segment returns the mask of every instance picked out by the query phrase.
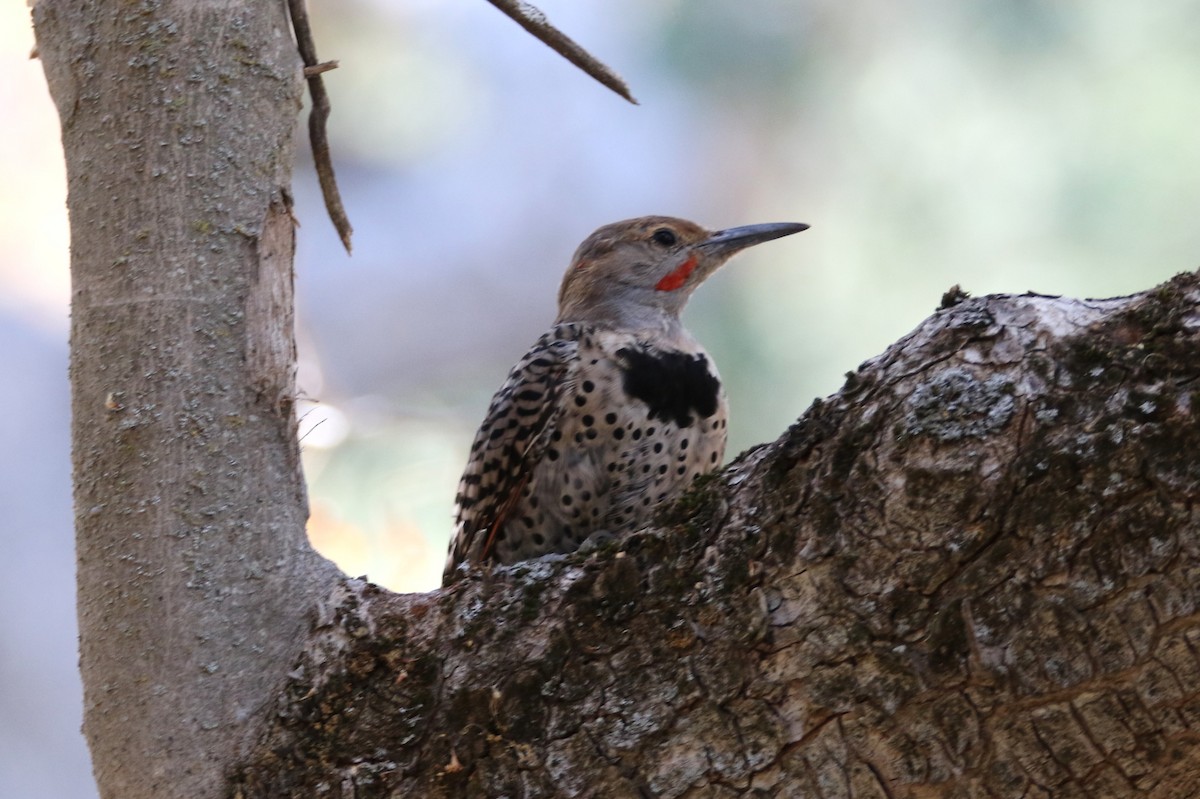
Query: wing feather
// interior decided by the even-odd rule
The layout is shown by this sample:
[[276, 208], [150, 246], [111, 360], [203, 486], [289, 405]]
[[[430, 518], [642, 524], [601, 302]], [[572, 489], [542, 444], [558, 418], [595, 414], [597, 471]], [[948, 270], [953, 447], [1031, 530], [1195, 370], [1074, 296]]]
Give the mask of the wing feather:
[[491, 558], [496, 536], [517, 503], [533, 471], [543, 456], [563, 405], [562, 399], [573, 390], [577, 368], [580, 331], [576, 325], [559, 325], [543, 335], [514, 367], [494, 397], [473, 442], [469, 459], [459, 483], [455, 511], [456, 528], [443, 576], [443, 584], [449, 584], [463, 561], [482, 562]]

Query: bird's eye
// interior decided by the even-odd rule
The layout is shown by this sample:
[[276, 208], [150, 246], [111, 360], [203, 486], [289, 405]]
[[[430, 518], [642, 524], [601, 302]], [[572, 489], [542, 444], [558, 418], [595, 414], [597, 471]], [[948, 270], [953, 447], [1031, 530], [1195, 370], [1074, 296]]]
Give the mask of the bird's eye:
[[674, 232], [667, 228], [660, 228], [653, 233], [652, 240], [658, 244], [667, 247], [674, 246], [677, 242], [677, 238]]

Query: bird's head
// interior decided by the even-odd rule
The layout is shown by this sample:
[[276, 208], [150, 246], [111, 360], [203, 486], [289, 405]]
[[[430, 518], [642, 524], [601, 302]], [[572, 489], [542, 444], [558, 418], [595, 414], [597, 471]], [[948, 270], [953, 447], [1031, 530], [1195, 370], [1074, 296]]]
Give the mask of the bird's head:
[[733, 255], [750, 246], [805, 230], [809, 226], [797, 223], [771, 223], [744, 226], [713, 232], [687, 220], [661, 216], [647, 216], [606, 225], [593, 232], [578, 248], [560, 286], [558, 322], [586, 322], [633, 327], [652, 327], [677, 320], [694, 289]]

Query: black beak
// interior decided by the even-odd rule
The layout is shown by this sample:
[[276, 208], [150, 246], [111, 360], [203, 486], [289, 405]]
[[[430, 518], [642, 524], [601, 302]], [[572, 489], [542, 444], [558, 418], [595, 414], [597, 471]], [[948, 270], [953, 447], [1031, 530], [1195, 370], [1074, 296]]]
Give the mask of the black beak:
[[715, 232], [696, 246], [716, 255], [728, 255], [751, 246], [806, 230], [810, 226], [802, 223], [764, 223], [731, 228]]

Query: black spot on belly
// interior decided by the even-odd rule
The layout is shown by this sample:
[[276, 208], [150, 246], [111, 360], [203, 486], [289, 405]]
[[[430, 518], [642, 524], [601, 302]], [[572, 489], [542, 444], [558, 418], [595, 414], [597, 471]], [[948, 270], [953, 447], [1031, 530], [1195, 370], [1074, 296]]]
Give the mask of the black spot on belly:
[[693, 413], [705, 418], [714, 414], [718, 406], [719, 380], [709, 372], [707, 359], [702, 355], [691, 355], [677, 351], [651, 352], [634, 348], [624, 348], [618, 351], [623, 373], [623, 388], [628, 395], [646, 403], [649, 417], [673, 423], [679, 427], [689, 427], [693, 422]]

